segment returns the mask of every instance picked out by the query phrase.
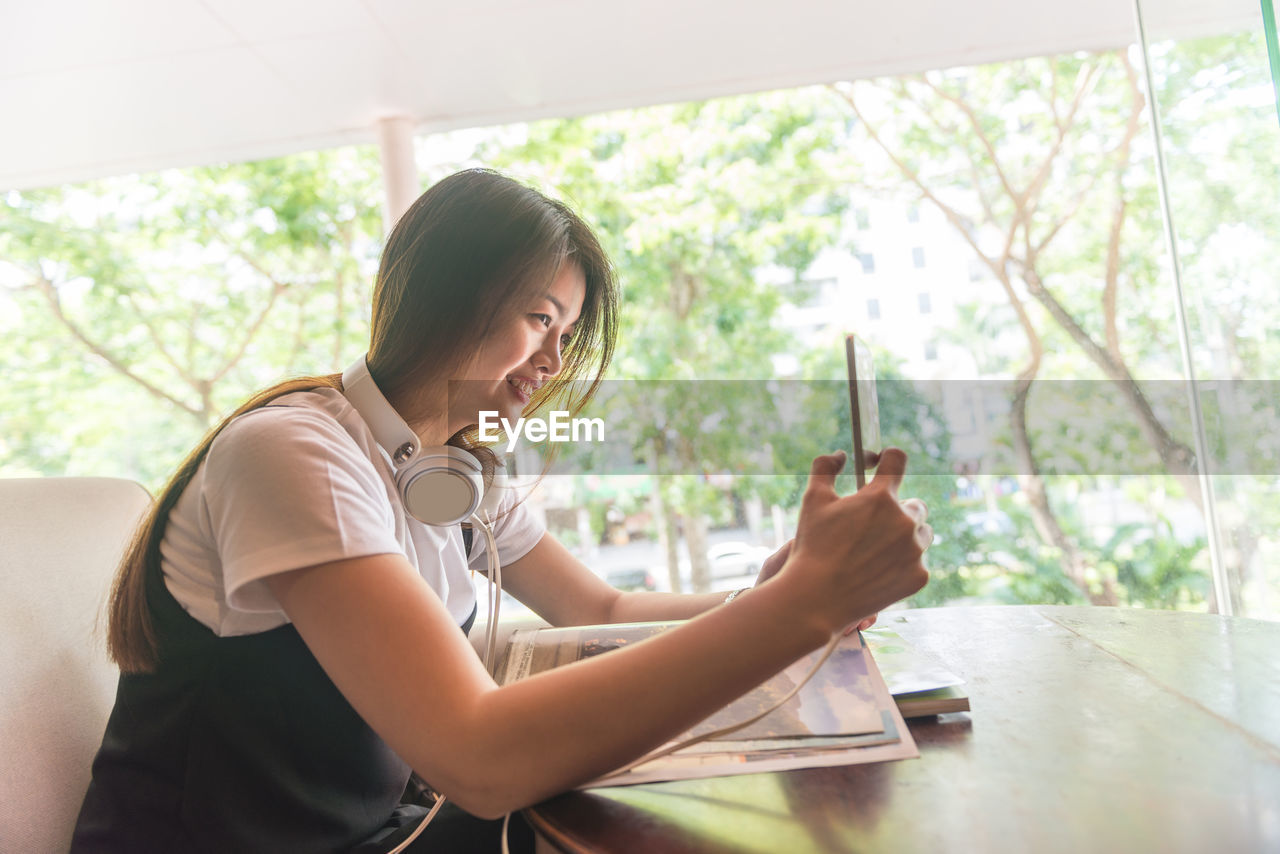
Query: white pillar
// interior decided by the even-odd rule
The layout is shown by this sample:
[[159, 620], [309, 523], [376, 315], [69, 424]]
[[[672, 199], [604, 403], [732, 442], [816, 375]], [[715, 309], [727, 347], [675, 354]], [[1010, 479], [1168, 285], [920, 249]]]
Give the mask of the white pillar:
[[406, 116], [392, 116], [378, 120], [378, 134], [385, 195], [384, 216], [385, 231], [389, 233], [392, 227], [420, 194], [413, 142], [414, 121]]

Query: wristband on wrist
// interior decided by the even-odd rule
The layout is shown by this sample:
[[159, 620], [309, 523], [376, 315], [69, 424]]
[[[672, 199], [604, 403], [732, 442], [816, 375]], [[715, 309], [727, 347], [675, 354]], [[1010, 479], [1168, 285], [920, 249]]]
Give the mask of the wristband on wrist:
[[740, 588], [742, 589], [737, 589], [729, 593], [723, 600], [723, 604], [727, 604], [740, 595], [751, 588]]

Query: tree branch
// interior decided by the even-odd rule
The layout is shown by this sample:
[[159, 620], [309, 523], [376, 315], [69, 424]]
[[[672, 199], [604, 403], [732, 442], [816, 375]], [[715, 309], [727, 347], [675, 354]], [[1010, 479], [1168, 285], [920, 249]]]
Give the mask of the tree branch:
[[[897, 88], [899, 97], [913, 106], [918, 114], [925, 118], [939, 133], [943, 138], [956, 139], [960, 137], [959, 130], [951, 124], [944, 125], [936, 116], [936, 111], [926, 109], [911, 93], [905, 82], [899, 81]], [[965, 159], [968, 164], [978, 202], [988, 223], [994, 224], [998, 219], [983, 187], [976, 159], [966, 148]]]
[[1193, 471], [1194, 455], [1189, 447], [1173, 438], [1156, 415], [1145, 395], [1123, 361], [1114, 359], [1105, 347], [1100, 346], [1050, 292], [1035, 269], [1021, 265], [1022, 276], [1028, 287], [1028, 292], [1042, 304], [1089, 358], [1101, 367], [1109, 379], [1116, 382], [1139, 416], [1139, 424], [1172, 474], [1187, 474]]
[[56, 320], [92, 353], [102, 359], [116, 371], [148, 391], [152, 395], [168, 402], [182, 410], [203, 421], [205, 417], [205, 413], [170, 394], [137, 374], [128, 366], [103, 346], [91, 339], [85, 331], [64, 312], [57, 289], [51, 281], [41, 273], [33, 284], [46, 300]]
[[[1058, 132], [1046, 156], [1018, 202], [1018, 209], [1024, 212], [1028, 232], [1031, 227], [1029, 214], [1025, 214], [1027, 204], [1034, 197], [1037, 201], [1051, 173], [1053, 164], [1064, 146], [1067, 134], [1073, 126], [1077, 114], [1085, 96], [1092, 88], [1092, 83], [1098, 65], [1091, 65], [1084, 79], [1077, 86], [1071, 106], [1066, 115], [1058, 125]], [[1032, 204], [1033, 209], [1039, 204]], [[1056, 102], [1056, 91], [1053, 96]]]
[[960, 213], [937, 197], [914, 170], [898, 157], [883, 140], [873, 125], [866, 121], [852, 93], [830, 87], [849, 105], [871, 138], [901, 172], [919, 191], [924, 197], [938, 208], [980, 259], [984, 262], [1001, 285], [1019, 320], [1033, 353], [1033, 367], [1028, 368], [1032, 376], [1038, 370], [1039, 354], [1043, 349], [1037, 332], [1024, 304], [1012, 287], [1008, 271], [1011, 247], [1016, 235], [1018, 226], [1016, 221], [1007, 233], [1003, 250], [999, 258], [993, 258], [984, 253], [974, 237], [971, 224]]
[[138, 319], [146, 330], [156, 350], [165, 362], [171, 366], [181, 379], [194, 387], [197, 381], [175, 358], [169, 351], [155, 326], [147, 315], [138, 304], [133, 292], [126, 292], [126, 299]]
[[876, 130], [865, 118], [851, 93], [843, 91], [829, 83], [829, 88], [847, 103], [868, 133], [874, 143], [880, 148], [903, 175], [914, 185], [924, 198], [936, 206], [956, 229], [979, 257], [983, 259], [997, 276], [1004, 275], [982, 251], [973, 235], [973, 224], [936, 196], [920, 178], [917, 172], [898, 157], [881, 138]]
[[1016, 201], [1020, 198], [1012, 186], [1007, 176], [1000, 165], [999, 159], [989, 138], [982, 128], [980, 119], [969, 104], [935, 84], [926, 77], [925, 82], [935, 93], [959, 109], [966, 116], [980, 143], [989, 155], [994, 170], [1002, 186], [1010, 197]]
[[1048, 233], [1034, 246], [1028, 243], [1028, 260], [1033, 259], [1040, 254], [1074, 216], [1099, 180], [1099, 174], [1095, 172], [1091, 175], [1087, 184], [1074, 198], [1064, 213], [1050, 229]]
[[268, 300], [251, 323], [239, 343], [234, 352], [224, 363], [221, 369], [215, 372], [207, 381], [212, 386], [228, 374], [242, 358], [264, 323], [281, 294], [288, 286], [273, 281], [272, 286]]
[[1124, 176], [1130, 164], [1132, 143], [1138, 133], [1144, 98], [1138, 84], [1137, 73], [1124, 51], [1117, 51], [1117, 55], [1126, 73], [1131, 107], [1124, 135], [1118, 149], [1116, 162], [1113, 171], [1116, 198], [1108, 236], [1104, 288], [1102, 297], [1106, 347], [1114, 360], [1122, 362], [1117, 321], [1120, 257], [1120, 249], [1124, 222], [1127, 215], [1127, 201], [1124, 188]]
[[1049, 103], [1049, 107], [1054, 121], [1055, 128], [1061, 133], [1063, 129], [1061, 117], [1058, 111], [1057, 100], [1057, 87], [1058, 83], [1057, 66], [1055, 62], [1049, 61], [1049, 67], [1051, 82]]

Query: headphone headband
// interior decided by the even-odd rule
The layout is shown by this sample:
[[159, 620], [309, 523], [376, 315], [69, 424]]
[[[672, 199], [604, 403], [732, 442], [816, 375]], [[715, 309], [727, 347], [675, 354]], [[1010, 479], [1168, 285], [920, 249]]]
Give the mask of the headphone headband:
[[409, 461], [419, 450], [419, 438], [398, 415], [380, 391], [368, 370], [366, 356], [362, 356], [342, 373], [343, 394], [362, 417], [373, 434], [375, 439], [392, 458], [394, 464], [398, 467]]
[[404, 507], [411, 516], [429, 525], [440, 526], [453, 525], [471, 518], [481, 506], [485, 493], [482, 468], [478, 460], [465, 450], [451, 446], [422, 448], [418, 437], [390, 405], [369, 373], [365, 355], [361, 357], [342, 374], [343, 394], [363, 419], [377, 442], [390, 456], [395, 469], [394, 479]]

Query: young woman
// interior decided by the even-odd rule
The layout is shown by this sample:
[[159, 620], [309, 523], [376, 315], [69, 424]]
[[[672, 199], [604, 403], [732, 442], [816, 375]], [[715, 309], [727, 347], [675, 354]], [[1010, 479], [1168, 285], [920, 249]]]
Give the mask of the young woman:
[[[375, 287], [370, 351], [347, 375], [295, 379], [261, 392], [210, 433], [168, 483], [121, 565], [111, 601], [109, 646], [123, 676], [72, 844], [75, 851], [387, 851], [425, 811], [399, 805], [412, 769], [456, 805], [433, 820], [411, 851], [496, 850], [498, 817], [612, 770], [663, 743], [842, 631], [924, 585], [922, 554], [930, 536], [922, 505], [896, 500], [906, 456], [888, 450], [870, 487], [843, 499], [832, 488], [844, 458], [838, 454], [815, 459], [794, 543], [770, 559], [756, 587], [725, 605], [724, 596], [620, 593], [594, 576], [509, 496], [495, 510], [494, 532], [506, 589], [554, 625], [698, 617], [650, 641], [498, 688], [465, 638], [477, 608], [468, 569], [484, 565], [486, 544], [456, 524], [426, 525], [406, 508], [404, 476], [414, 445], [465, 449], [491, 471], [492, 457], [474, 441], [479, 411], [495, 410], [511, 418], [583, 383], [592, 393], [613, 351], [617, 296], [606, 256], [589, 228], [566, 207], [495, 173], [472, 169], [439, 181], [413, 205], [389, 236]], [[355, 391], [359, 367], [409, 436], [403, 448]]]

